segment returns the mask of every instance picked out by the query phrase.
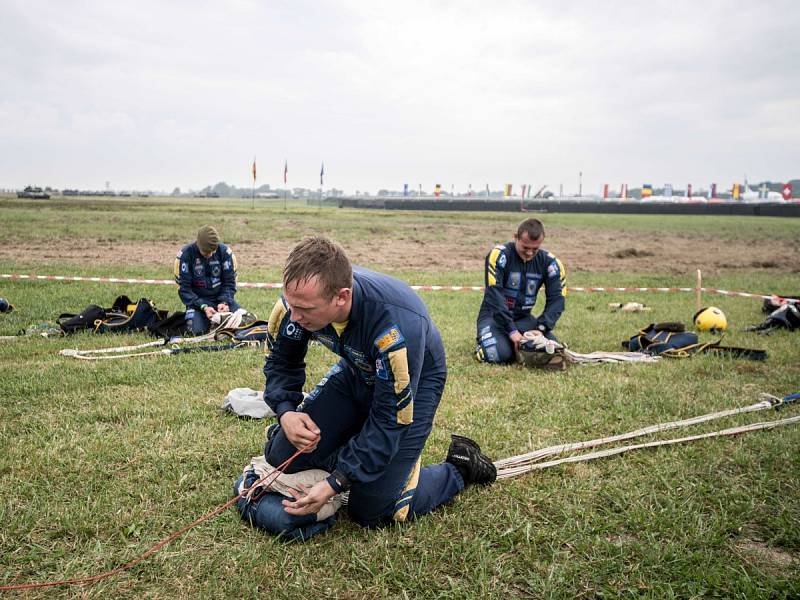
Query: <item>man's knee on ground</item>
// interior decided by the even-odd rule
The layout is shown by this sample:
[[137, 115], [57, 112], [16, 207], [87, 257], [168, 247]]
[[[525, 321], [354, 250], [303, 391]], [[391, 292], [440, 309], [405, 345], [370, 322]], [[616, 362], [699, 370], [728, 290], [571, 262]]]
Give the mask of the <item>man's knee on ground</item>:
[[391, 515], [377, 516], [373, 514], [368, 514], [349, 508], [348, 511], [348, 515], [351, 520], [362, 527], [370, 529], [385, 527], [393, 523], [393, 519]]
[[491, 326], [484, 326], [479, 328], [476, 352], [476, 357], [479, 361], [494, 364], [498, 364], [507, 362], [513, 357], [513, 353], [506, 348], [509, 344], [498, 338], [497, 332], [492, 331]]
[[348, 514], [351, 520], [361, 526], [369, 529], [384, 527], [391, 524], [395, 521], [397, 502], [396, 494], [387, 489], [378, 489], [368, 484], [366, 489], [362, 486], [351, 488], [348, 505]]
[[[248, 501], [244, 498], [237, 499], [236, 506], [243, 521], [258, 529], [291, 541], [305, 541], [318, 534], [324, 532], [334, 524], [336, 519], [335, 515], [318, 522], [315, 515], [294, 516], [286, 512], [282, 503], [284, 496], [273, 492], [267, 492], [254, 500]], [[234, 495], [238, 495], [243, 480], [242, 476], [234, 483]], [[245, 487], [252, 484], [257, 478], [254, 474], [243, 483]]]
[[485, 347], [479, 344], [476, 350], [476, 357], [479, 361], [494, 364], [502, 364], [508, 362], [508, 359], [504, 359], [501, 355], [496, 345]]

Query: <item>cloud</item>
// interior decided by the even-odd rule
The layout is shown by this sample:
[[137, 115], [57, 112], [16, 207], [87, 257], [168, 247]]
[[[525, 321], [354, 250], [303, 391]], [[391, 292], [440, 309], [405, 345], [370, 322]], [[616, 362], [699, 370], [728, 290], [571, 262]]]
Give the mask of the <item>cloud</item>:
[[326, 184], [349, 190], [401, 189], [403, 184], [500, 187], [505, 182], [575, 186], [577, 171], [584, 172], [584, 189], [599, 189], [602, 183], [731, 180], [746, 172], [752, 179], [794, 177], [800, 144], [796, 114], [800, 114], [800, 55], [793, 37], [800, 6], [778, 1], [736, 7], [727, 2], [588, 3], [468, 2], [158, 2], [68, 4], [33, 0], [5, 2], [0, 13], [9, 33], [0, 42], [0, 72], [5, 88], [0, 105], [0, 187], [34, 184], [95, 188], [108, 179], [116, 188], [197, 188], [219, 180], [246, 186], [251, 158], [256, 153], [264, 182], [280, 185], [284, 158], [290, 162], [290, 184], [316, 187], [320, 161], [326, 161]]

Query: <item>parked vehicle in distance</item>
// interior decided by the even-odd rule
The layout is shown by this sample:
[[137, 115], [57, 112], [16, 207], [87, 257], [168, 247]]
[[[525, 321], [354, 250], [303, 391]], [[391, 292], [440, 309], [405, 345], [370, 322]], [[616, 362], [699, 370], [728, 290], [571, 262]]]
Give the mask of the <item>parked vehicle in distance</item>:
[[45, 199], [49, 199], [50, 195], [44, 191], [39, 187], [26, 186], [23, 191], [17, 193], [18, 198]]

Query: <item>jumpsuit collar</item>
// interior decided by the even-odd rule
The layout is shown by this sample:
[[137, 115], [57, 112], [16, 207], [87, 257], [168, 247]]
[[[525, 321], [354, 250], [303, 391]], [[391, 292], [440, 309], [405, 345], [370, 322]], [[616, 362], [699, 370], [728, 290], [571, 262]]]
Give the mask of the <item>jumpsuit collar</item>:
[[352, 304], [348, 320], [349, 323], [358, 322], [363, 312], [363, 290], [360, 283], [359, 283], [354, 273], [352, 291]]

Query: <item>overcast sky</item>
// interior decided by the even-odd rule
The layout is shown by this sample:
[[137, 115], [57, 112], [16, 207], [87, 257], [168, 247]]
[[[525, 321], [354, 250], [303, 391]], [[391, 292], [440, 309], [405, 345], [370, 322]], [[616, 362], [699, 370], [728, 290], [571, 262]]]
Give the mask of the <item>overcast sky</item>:
[[82, 2], [3, 0], [0, 4], [0, 188], [32, 185], [102, 189], [109, 180], [112, 189], [191, 190], [221, 181], [247, 188], [253, 156], [257, 156], [258, 184], [282, 185], [284, 160], [288, 160], [289, 186], [318, 187], [321, 162], [325, 162], [325, 185], [351, 192], [442, 184], [446, 190], [528, 184], [575, 192], [582, 170], [584, 191], [599, 193], [604, 182], [617, 189], [621, 183], [706, 187], [712, 180], [728, 187], [733, 181], [800, 178], [800, 1], [537, 2], [291, 1]]

